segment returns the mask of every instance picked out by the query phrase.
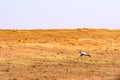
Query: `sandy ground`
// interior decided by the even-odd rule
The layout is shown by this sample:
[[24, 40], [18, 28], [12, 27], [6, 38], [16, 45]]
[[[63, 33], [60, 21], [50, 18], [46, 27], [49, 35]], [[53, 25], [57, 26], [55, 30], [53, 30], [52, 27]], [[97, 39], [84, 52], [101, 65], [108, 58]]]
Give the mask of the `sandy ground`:
[[[77, 29], [75, 30], [0, 30], [0, 80], [120, 80], [120, 30], [108, 30], [104, 29], [100, 30], [94, 29]], [[89, 53], [90, 53], [91, 57], [87, 57], [87, 56], [83, 57], [79, 57], [79, 51], [85, 51]]]

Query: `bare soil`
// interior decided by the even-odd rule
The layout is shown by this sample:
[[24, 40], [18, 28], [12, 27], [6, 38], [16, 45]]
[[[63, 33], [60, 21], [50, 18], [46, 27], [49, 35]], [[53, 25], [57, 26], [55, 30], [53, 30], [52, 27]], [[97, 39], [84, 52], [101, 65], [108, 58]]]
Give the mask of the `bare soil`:
[[[120, 80], [120, 30], [95, 29], [81, 29], [69, 30], [65, 29], [67, 30], [0, 30], [0, 80]], [[85, 51], [89, 53], [90, 53], [91, 57], [83, 56], [85, 57], [79, 57], [79, 52], [81, 51]]]

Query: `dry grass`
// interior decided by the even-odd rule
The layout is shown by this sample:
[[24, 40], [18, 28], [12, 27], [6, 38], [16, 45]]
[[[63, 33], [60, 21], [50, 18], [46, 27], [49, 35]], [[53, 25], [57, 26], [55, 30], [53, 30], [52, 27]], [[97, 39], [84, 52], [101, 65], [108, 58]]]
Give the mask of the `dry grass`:
[[[74, 30], [0, 30], [0, 80], [119, 80], [120, 73], [119, 75], [120, 68], [119, 70], [120, 64], [120, 34], [120, 30], [109, 30], [101, 29], [103, 30], [91, 29], [78, 29]], [[87, 57], [79, 57], [79, 51], [86, 51], [90, 53], [92, 57], [91, 58]]]

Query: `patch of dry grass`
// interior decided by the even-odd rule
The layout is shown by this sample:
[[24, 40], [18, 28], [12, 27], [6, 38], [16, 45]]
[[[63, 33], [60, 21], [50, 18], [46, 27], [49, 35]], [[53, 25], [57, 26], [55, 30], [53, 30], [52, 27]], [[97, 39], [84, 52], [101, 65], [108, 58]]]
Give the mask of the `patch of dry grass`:
[[[18, 80], [30, 80], [28, 79], [35, 80], [35, 79], [42, 80], [93, 80], [115, 80], [119, 76], [120, 58], [119, 60], [120, 44], [120, 30], [108, 30], [102, 29], [104, 30], [90, 29], [77, 29], [75, 30], [0, 30], [0, 44], [1, 42], [0, 49], [0, 79], [3, 80], [17, 79]], [[79, 51], [86, 51], [90, 53], [92, 57], [79, 57]]]

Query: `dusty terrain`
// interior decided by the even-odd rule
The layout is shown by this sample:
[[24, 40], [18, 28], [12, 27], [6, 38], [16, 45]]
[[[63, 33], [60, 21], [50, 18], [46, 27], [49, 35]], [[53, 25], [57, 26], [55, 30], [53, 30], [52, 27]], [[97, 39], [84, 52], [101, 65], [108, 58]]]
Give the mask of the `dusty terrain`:
[[[103, 29], [99, 30], [95, 29], [77, 29], [75, 30], [0, 30], [0, 80], [120, 80], [120, 30], [109, 30]], [[91, 57], [79, 57], [79, 51], [85, 51], [90, 53]]]

